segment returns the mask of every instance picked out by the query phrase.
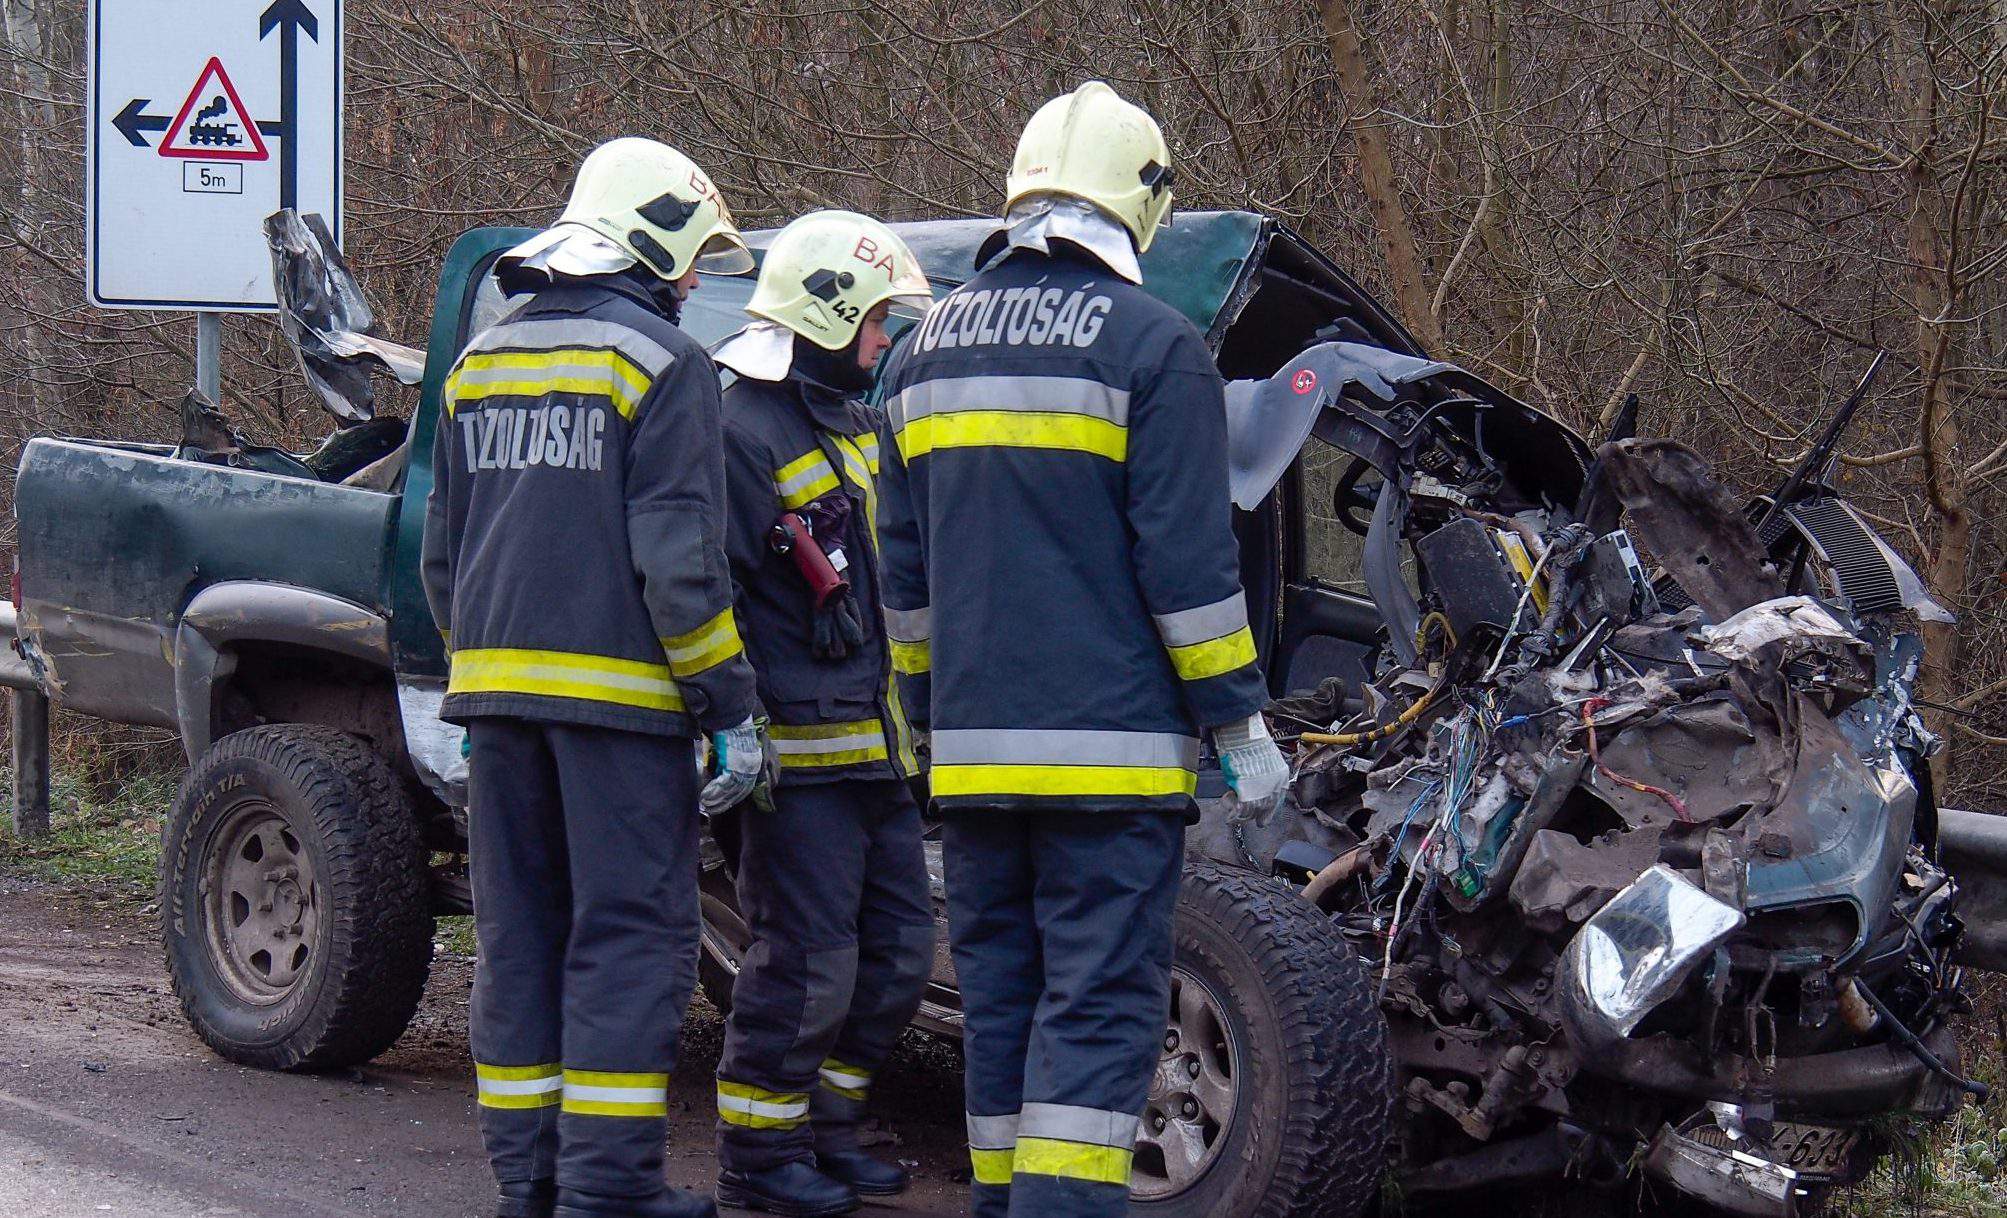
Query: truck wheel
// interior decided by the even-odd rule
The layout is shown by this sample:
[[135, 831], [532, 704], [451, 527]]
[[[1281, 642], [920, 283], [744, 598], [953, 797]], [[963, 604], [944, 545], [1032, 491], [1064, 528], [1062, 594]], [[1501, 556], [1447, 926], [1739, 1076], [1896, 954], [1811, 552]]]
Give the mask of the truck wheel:
[[363, 740], [338, 730], [309, 725], [266, 725], [235, 733], [216, 743], [185, 778], [164, 831], [160, 883], [164, 949], [171, 982], [189, 1022], [205, 1042], [230, 1061], [266, 1069], [315, 1070], [359, 1064], [386, 1050], [402, 1034], [422, 994], [429, 967], [433, 929], [424, 853], [414, 813], [390, 768]]
[[1385, 1028], [1359, 959], [1326, 916], [1278, 881], [1199, 862], [1188, 864], [1176, 917], [1171, 1019], [1140, 1130], [1132, 1179], [1132, 1210], [1153, 1218], [1355, 1218], [1375, 1202], [1392, 1123], [1391, 1075]]

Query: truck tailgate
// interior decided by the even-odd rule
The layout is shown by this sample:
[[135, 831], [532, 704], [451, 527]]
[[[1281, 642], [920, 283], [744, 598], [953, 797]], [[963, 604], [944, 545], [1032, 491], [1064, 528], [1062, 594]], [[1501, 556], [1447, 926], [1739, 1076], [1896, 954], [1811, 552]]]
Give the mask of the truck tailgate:
[[261, 580], [308, 588], [380, 608], [386, 542], [397, 499], [391, 494], [200, 463], [75, 440], [34, 439], [22, 454], [15, 495], [22, 588], [21, 630], [42, 652], [50, 696], [69, 709], [117, 721], [176, 727], [173, 663], [174, 635], [183, 608], [198, 590], [225, 580]]

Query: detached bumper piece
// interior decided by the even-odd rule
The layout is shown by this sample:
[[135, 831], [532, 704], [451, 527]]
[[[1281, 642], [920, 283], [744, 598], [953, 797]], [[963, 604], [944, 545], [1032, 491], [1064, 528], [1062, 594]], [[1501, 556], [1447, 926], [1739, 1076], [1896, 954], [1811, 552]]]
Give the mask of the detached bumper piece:
[[1667, 1124], [1650, 1145], [1644, 1164], [1645, 1174], [1723, 1212], [1753, 1218], [1801, 1218], [1801, 1206], [1806, 1194], [1797, 1172], [1736, 1146], [1734, 1138], [1712, 1137], [1704, 1141], [1696, 1134], [1721, 1133], [1712, 1116], [1705, 1113], [1678, 1130]]

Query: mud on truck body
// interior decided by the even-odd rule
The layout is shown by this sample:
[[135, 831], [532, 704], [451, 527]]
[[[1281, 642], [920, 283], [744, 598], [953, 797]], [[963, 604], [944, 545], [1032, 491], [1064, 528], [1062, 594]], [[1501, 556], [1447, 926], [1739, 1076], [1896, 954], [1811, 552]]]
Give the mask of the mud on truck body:
[[[1373, 1206], [1386, 1176], [1409, 1198], [1563, 1181], [1620, 1205], [1644, 1183], [1734, 1212], [1785, 1218], [1884, 1150], [1875, 1132], [1891, 1114], [1943, 1115], [1957, 1105], [1958, 952], [1998, 962], [2007, 941], [1995, 908], [1963, 938], [1924, 760], [1932, 745], [1907, 698], [1920, 656], [1912, 618], [1931, 611], [1902, 562], [1815, 476], [1752, 520], [1677, 446], [1637, 439], [1599, 448], [1467, 372], [1428, 360], [1395, 320], [1342, 271], [1272, 220], [1248, 213], [1181, 213], [1144, 259], [1147, 286], [1201, 329], [1226, 375], [1241, 568], [1278, 734], [1296, 743], [1293, 798], [1263, 824], [1227, 819], [1216, 763], [1204, 769], [1177, 924], [1172, 1006], [1136, 1152], [1136, 1206], [1160, 1216], [1353, 1215]], [[310, 1069], [363, 1062], [396, 1041], [423, 991], [435, 914], [468, 911], [461, 732], [436, 719], [448, 666], [419, 584], [418, 556], [441, 382], [461, 347], [508, 308], [489, 272], [525, 230], [474, 229], [447, 255], [426, 352], [385, 342], [325, 234], [285, 215], [272, 222], [286, 331], [341, 430], [305, 458], [247, 444], [208, 403], [184, 402], [181, 445], [35, 439], [18, 474], [20, 649], [65, 710], [178, 731], [192, 766], [164, 826], [160, 910], [171, 977], [193, 1027], [224, 1057], [265, 1068]], [[732, 891], [733, 820], [705, 838], [701, 978], [722, 1007], [747, 940]], [[950, 220], [899, 226], [943, 291], [964, 280], [989, 224]], [[684, 322], [706, 344], [738, 327], [751, 279], [706, 279]], [[918, 1027], [952, 1037], [961, 1019], [945, 933]], [[1999, 821], [1964, 814], [1963, 864], [1990, 876], [2007, 867]], [[422, 386], [411, 421], [373, 415], [372, 369]], [[939, 843], [928, 844], [939, 909]]]

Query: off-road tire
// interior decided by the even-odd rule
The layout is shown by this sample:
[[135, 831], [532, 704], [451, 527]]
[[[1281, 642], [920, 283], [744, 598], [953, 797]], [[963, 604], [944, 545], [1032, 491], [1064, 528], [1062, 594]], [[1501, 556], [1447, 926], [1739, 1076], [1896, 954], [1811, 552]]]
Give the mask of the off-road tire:
[[1240, 1044], [1237, 1103], [1218, 1157], [1186, 1190], [1158, 1200], [1132, 1203], [1132, 1213], [1149, 1218], [1357, 1218], [1378, 1196], [1391, 1131], [1392, 1085], [1386, 1030], [1359, 960], [1328, 918], [1280, 881], [1203, 862], [1187, 864], [1175, 925], [1176, 966], [1204, 982], [1222, 1002], [1228, 1025]]
[[[425, 853], [410, 799], [384, 760], [362, 739], [336, 729], [309, 725], [267, 725], [240, 731], [216, 743], [185, 777], [164, 830], [159, 882], [163, 945], [172, 986], [192, 1027], [204, 1041], [227, 1060], [264, 1069], [311, 1071], [355, 1065], [373, 1058], [395, 1042], [409, 1023], [423, 992], [431, 957], [433, 928]], [[275, 813], [308, 865], [315, 913], [307, 954], [291, 983], [262, 1002], [246, 1001], [224, 976], [230, 964], [212, 943], [206, 881], [231, 821], [262, 813], [258, 800]]]

